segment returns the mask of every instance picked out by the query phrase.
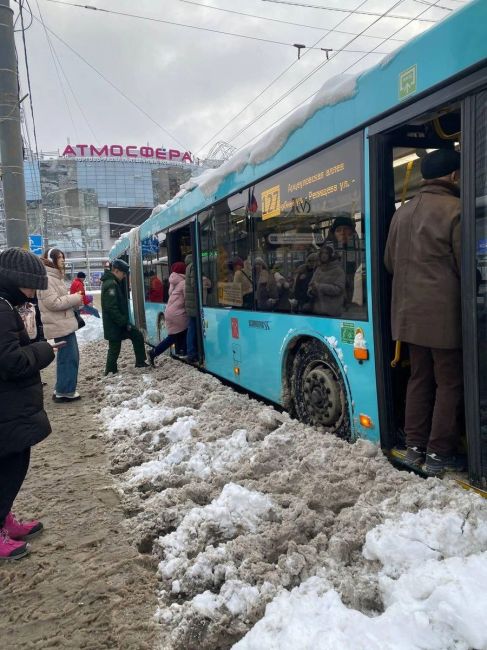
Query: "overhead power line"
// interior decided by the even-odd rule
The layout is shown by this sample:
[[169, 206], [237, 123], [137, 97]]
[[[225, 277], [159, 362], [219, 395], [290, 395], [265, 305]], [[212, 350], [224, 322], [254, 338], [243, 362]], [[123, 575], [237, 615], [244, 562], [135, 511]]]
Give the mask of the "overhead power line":
[[[44, 26], [47, 31], [58, 40], [89, 67], [91, 69], [131, 104], [136, 108], [168, 136], [186, 150], [190, 149], [151, 116], [151, 115], [131, 98], [93, 65], [68, 43], [44, 23]], [[39, 18], [33, 14], [32, 15], [34, 20], [37, 22], [42, 24]], [[19, 3], [19, 0], [13, 0], [18, 3]]]
[[[202, 151], [206, 146], [220, 135], [227, 126], [228, 126], [243, 113], [265, 93], [269, 89], [287, 73], [292, 67], [299, 62], [296, 60], [288, 66], [276, 77], [255, 97], [249, 102], [235, 115], [208, 140], [198, 151]], [[338, 22], [336, 26], [331, 29], [327, 29], [325, 33], [313, 44], [315, 48], [324, 38], [337, 31], [336, 27], [338, 27], [347, 20], [353, 13], [351, 10], [347, 15]], [[367, 0], [363, 0], [358, 6], [357, 9], [366, 4]], [[358, 35], [352, 32], [351, 36], [356, 36]], [[302, 58], [309, 52], [305, 51]]]
[[[298, 82], [290, 89], [285, 92], [267, 108], [260, 113], [260, 114], [231, 137], [226, 140], [232, 142], [276, 106], [289, 96], [293, 92], [320, 70], [328, 63], [345, 50], [339, 49], [333, 53], [329, 60], [322, 62], [306, 75], [303, 79]], [[403, 0], [398, 0], [394, 5], [378, 17], [359, 34], [345, 44], [345, 48], [385, 17], [389, 17], [389, 12], [392, 11], [401, 4]], [[341, 74], [364, 58], [372, 53], [378, 54], [375, 47], [374, 50], [370, 51], [350, 66], [345, 71], [341, 71]], [[397, 33], [405, 27], [404, 25], [394, 33]], [[410, 18], [410, 22], [414, 22], [417, 18]], [[420, 16], [429, 9], [426, 9], [419, 14]], [[388, 41], [386, 37], [383, 42]], [[264, 133], [269, 127], [263, 130]], [[363, 2], [359, 7], [365, 3]], [[308, 97], [305, 101], [309, 99]]]
[[[58, 55], [56, 49], [49, 36], [47, 31], [45, 31], [47, 39], [51, 49], [52, 53], [62, 75], [81, 114], [89, 130], [96, 141], [97, 139], [96, 135], [88, 118], [80, 103], [76, 94], [70, 82], [68, 75], [65, 72], [61, 60]], [[36, 0], [36, 3], [41, 20], [45, 29], [44, 23], [38, 0]]]
[[[328, 27], [293, 22], [275, 18], [242, 12], [210, 5], [205, 5], [193, 0], [178, 0], [176, 1], [210, 10], [218, 11], [245, 17], [281, 24], [297, 27], [301, 27], [323, 31], [329, 31]], [[333, 28], [333, 32], [352, 36], [356, 33], [339, 29]], [[400, 42], [404, 42], [400, 39], [396, 39]], [[458, 2], [462, 0], [455, 0]]]
[[[382, 15], [375, 12], [362, 11], [319, 5], [315, 5], [288, 0], [260, 0], [266, 2], [295, 6], [303, 8], [309, 8], [330, 11], [353, 13], [359, 15], [365, 15], [377, 17]], [[389, 18], [410, 20], [411, 16], [396, 15], [390, 14]], [[421, 20], [425, 22], [436, 22], [435, 20], [423, 18]], [[394, 6], [398, 6], [397, 2]], [[432, 7], [437, 5], [431, 5]]]
[[31, 113], [33, 132], [34, 137], [35, 147], [36, 156], [38, 157], [38, 147], [35, 121], [33, 103], [33, 99], [30, 76], [29, 62], [28, 58], [25, 34], [26, 30], [32, 25], [32, 18], [29, 26], [25, 27], [24, 23], [23, 10], [23, 0], [21, 0], [19, 6], [19, 13], [21, 24], [22, 40], [23, 42], [24, 56], [29, 94], [29, 98]]
[[[295, 106], [281, 116], [270, 125], [266, 127], [248, 141], [243, 146], [247, 146], [251, 142], [252, 142], [271, 129], [289, 115], [296, 110], [297, 106]], [[367, 55], [364, 56], [355, 61], [346, 68], [340, 74], [346, 73], [364, 59]], [[418, 18], [411, 18], [408, 23], [397, 30], [391, 35], [394, 36], [404, 29]], [[317, 94], [318, 88], [300, 103], [304, 104]], [[318, 71], [326, 62], [317, 67], [313, 73]], [[239, 147], [238, 150], [239, 150], [243, 147]], [[423, 12], [418, 15], [421, 16]], [[423, 10], [427, 12], [427, 9]]]
[[[281, 46], [297, 48], [298, 44], [259, 37], [210, 28], [181, 23], [142, 15], [105, 9], [91, 5], [84, 5], [76, 3], [70, 3], [59, 0], [48, 0], [46, 1], [64, 6], [74, 7], [108, 14], [115, 15], [152, 22], [166, 24], [179, 27], [239, 38]], [[312, 46], [308, 46], [299, 44], [299, 49], [310, 49], [323, 50], [328, 48], [320, 48]], [[354, 51], [349, 50], [354, 53], [364, 53], [363, 49]]]
[[59, 83], [64, 99], [73, 130], [77, 138], [78, 138], [76, 125], [73, 116], [68, 100], [67, 96], [60, 72], [58, 66], [54, 52], [54, 48], [52, 43], [41, 12], [38, 0], [36, 0], [37, 8], [39, 13], [40, 21], [44, 29], [45, 34], [51, 56], [56, 73]]

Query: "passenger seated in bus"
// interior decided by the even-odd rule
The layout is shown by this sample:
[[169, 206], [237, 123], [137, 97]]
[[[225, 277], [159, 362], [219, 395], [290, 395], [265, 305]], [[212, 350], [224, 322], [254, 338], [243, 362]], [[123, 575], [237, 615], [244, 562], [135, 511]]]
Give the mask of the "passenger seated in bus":
[[343, 310], [345, 293], [346, 277], [341, 262], [335, 252], [331, 242], [327, 242], [321, 248], [318, 254], [318, 265], [309, 284], [308, 295], [312, 300], [312, 313], [321, 315], [334, 316], [338, 316], [342, 314]]
[[150, 270], [148, 273], [149, 282], [148, 293], [147, 298], [148, 302], [161, 303], [163, 302], [163, 285], [161, 281], [154, 270]]
[[421, 171], [424, 181], [417, 195], [397, 210], [393, 216], [387, 240], [384, 259], [387, 270], [393, 274], [391, 314], [392, 339], [408, 343], [411, 372], [406, 393], [405, 427], [407, 449], [406, 464], [418, 468], [424, 464], [425, 473], [433, 476], [440, 475], [446, 470], [462, 471], [466, 466], [466, 458], [458, 453], [462, 424], [463, 391], [461, 305], [461, 234], [459, 177], [460, 154], [451, 149], [440, 149], [428, 154], [421, 159]]
[[309, 313], [312, 309], [312, 301], [308, 293], [309, 284], [314, 273], [318, 259], [318, 253], [312, 253], [307, 256], [305, 263], [299, 266], [296, 270], [293, 291], [293, 301], [296, 305], [296, 311], [303, 313]]
[[330, 228], [327, 240], [332, 242], [338, 257], [341, 260], [346, 277], [345, 302], [346, 305], [352, 302], [354, 287], [354, 277], [357, 269], [361, 263], [361, 258], [360, 241], [356, 232], [354, 220], [346, 213], [342, 213], [335, 218]]
[[278, 267], [274, 267], [273, 270], [274, 279], [276, 283], [278, 294], [277, 302], [275, 305], [274, 310], [277, 311], [289, 312], [291, 310], [290, 297], [290, 289], [291, 283], [283, 276]]
[[168, 301], [165, 312], [165, 324], [168, 336], [153, 349], [149, 351], [149, 361], [153, 367], [155, 358], [168, 349], [171, 345], [175, 344], [177, 354], [181, 356], [186, 356], [186, 339], [189, 320], [185, 307], [185, 280], [186, 266], [184, 262], [176, 262], [171, 267], [171, 273], [169, 279], [170, 288]]
[[203, 301], [203, 305], [206, 306], [207, 304], [208, 293], [210, 293], [212, 288], [212, 283], [210, 279], [206, 276], [204, 274], [202, 277]]
[[253, 288], [251, 274], [244, 270], [244, 261], [239, 257], [235, 257], [233, 260], [233, 265], [234, 273], [233, 282], [241, 285], [242, 297], [242, 308], [252, 309], [253, 305]]
[[273, 310], [278, 300], [278, 293], [277, 286], [275, 282], [273, 274], [269, 271], [264, 261], [261, 257], [256, 257], [254, 263], [254, 268], [256, 287], [256, 299], [258, 308], [264, 310]]

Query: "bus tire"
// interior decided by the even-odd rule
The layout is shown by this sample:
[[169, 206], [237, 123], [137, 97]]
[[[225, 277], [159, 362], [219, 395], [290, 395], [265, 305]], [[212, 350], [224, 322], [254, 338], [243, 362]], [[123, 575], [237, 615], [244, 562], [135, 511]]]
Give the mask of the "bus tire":
[[325, 345], [316, 339], [311, 339], [301, 344], [297, 351], [293, 362], [291, 383], [293, 410], [299, 420], [303, 422], [323, 429], [344, 439], [350, 440], [351, 436], [348, 403], [345, 382], [337, 364], [332, 354]]

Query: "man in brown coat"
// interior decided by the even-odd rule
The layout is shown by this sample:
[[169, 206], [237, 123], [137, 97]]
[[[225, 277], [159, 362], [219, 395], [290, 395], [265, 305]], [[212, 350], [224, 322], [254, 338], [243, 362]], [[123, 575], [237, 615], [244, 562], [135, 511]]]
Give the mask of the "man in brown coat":
[[385, 250], [385, 264], [389, 272], [393, 274], [391, 315], [393, 339], [408, 343], [411, 367], [411, 374], [407, 388], [405, 426], [407, 449], [406, 463], [415, 466], [423, 466], [429, 475], [440, 475], [446, 470], [460, 471], [465, 468], [465, 458], [457, 454], [462, 422], [463, 392], [460, 273], [461, 238], [459, 186], [460, 154], [452, 150], [438, 150], [424, 156], [421, 163], [421, 171], [424, 181], [418, 195], [397, 210], [392, 219]]

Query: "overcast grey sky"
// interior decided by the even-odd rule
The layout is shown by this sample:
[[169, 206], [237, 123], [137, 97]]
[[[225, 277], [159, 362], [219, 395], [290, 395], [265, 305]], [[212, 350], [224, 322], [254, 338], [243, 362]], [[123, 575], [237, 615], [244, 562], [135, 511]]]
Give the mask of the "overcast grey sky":
[[[80, 0], [80, 4], [90, 4], [97, 7], [291, 44], [280, 45], [57, 4], [48, 0], [29, 0], [31, 9], [36, 18], [26, 35], [39, 150], [63, 149], [69, 137], [71, 143], [169, 146], [191, 150], [195, 154], [206, 152], [219, 139], [240, 147], [318, 90], [326, 79], [349, 68], [351, 73], [378, 62], [382, 56], [401, 44], [397, 39], [409, 39], [451, 13], [445, 7], [456, 10], [464, 4], [463, 0], [296, 0], [300, 3], [360, 11], [365, 13], [350, 15], [344, 12], [300, 7], [267, 0]], [[60, 37], [143, 109], [160, 127], [130, 103], [51, 34], [52, 44], [63, 70], [56, 72], [52, 53], [39, 17], [39, 8], [47, 27]], [[321, 50], [303, 50], [299, 62], [293, 42], [312, 46], [318, 41], [317, 47], [334, 48], [329, 61], [314, 72], [327, 58]], [[217, 136], [218, 131], [288, 67], [288, 71], [255, 102]], [[22, 43], [18, 32], [17, 43], [23, 93], [27, 92]], [[214, 10], [213, 7], [296, 23], [291, 25]], [[286, 97], [259, 119], [255, 119], [282, 96]], [[387, 11], [407, 18], [377, 17]], [[30, 113], [23, 102], [32, 137]], [[64, 75], [65, 74], [82, 110], [78, 107]], [[19, 6], [12, 0], [11, 4], [17, 15]], [[253, 122], [252, 126], [236, 136], [237, 132]], [[363, 55], [374, 48], [375, 54]], [[410, 20], [419, 15], [422, 20]]]

